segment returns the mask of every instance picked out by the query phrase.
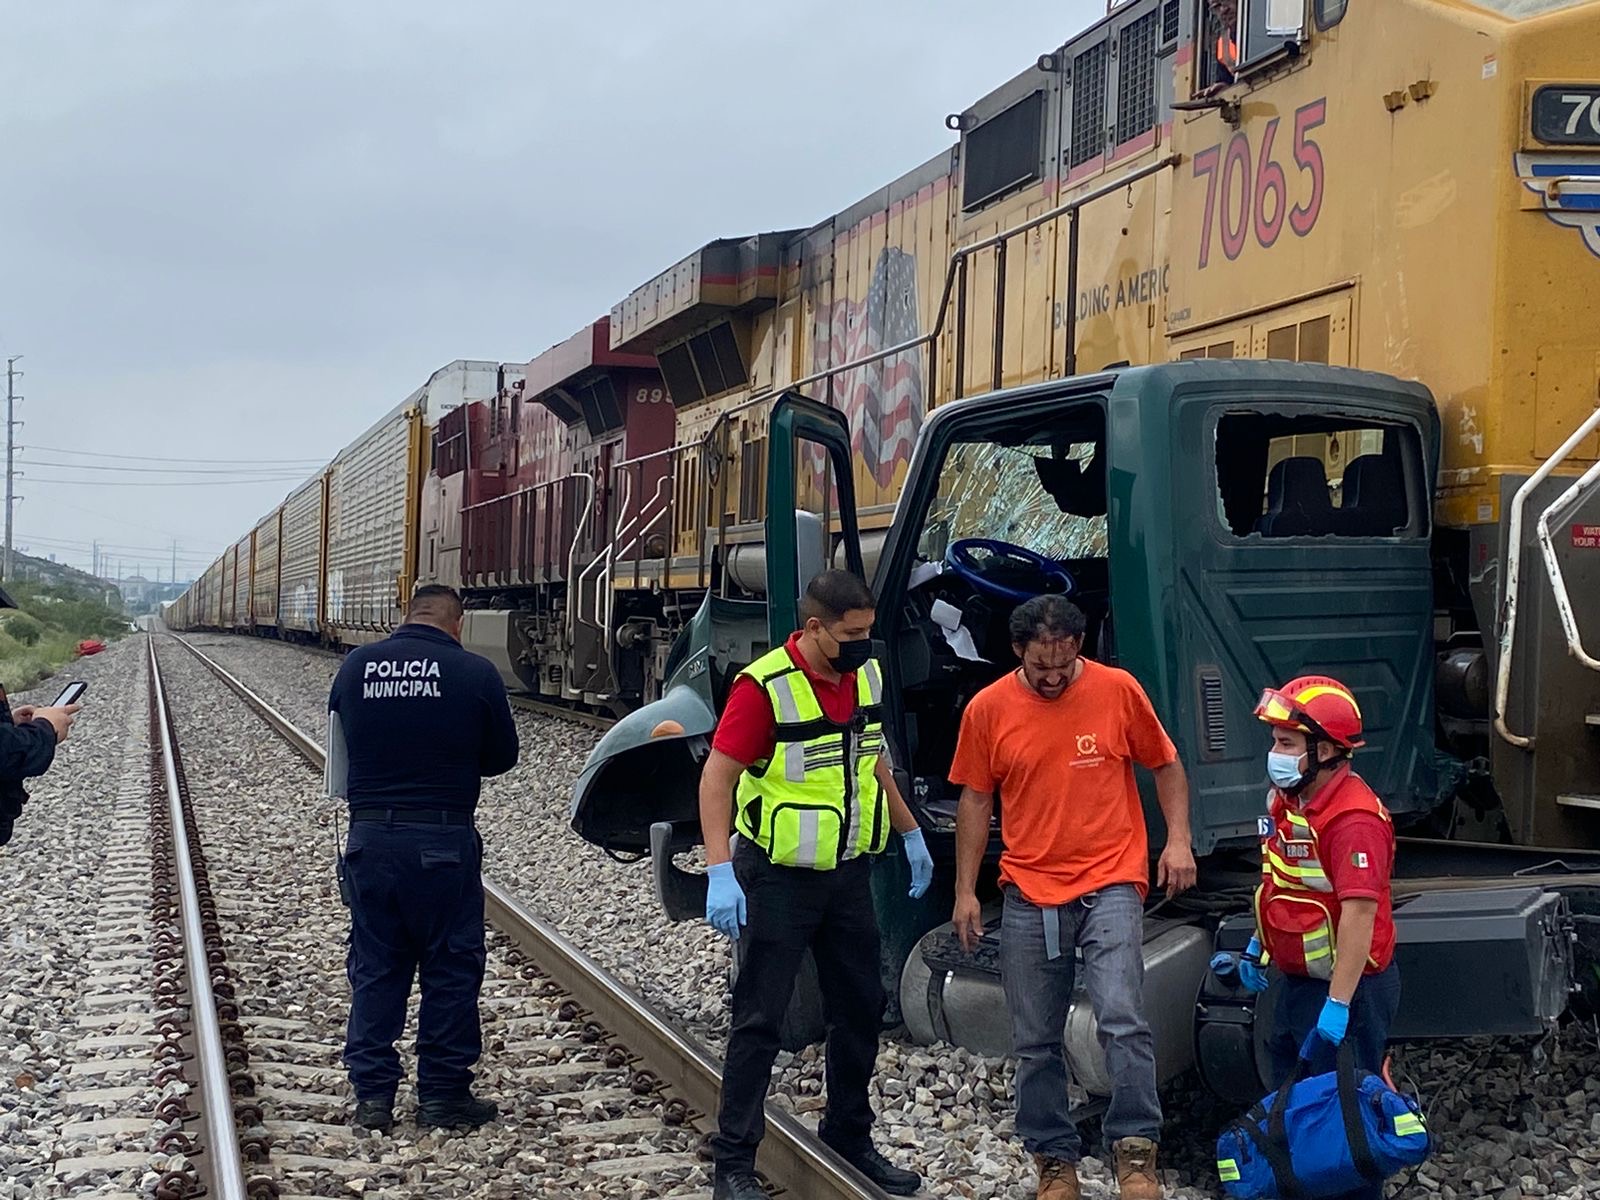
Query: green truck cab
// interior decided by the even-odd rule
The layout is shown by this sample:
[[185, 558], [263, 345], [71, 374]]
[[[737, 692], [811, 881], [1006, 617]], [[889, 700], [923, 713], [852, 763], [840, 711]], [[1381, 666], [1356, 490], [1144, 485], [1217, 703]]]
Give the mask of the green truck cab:
[[[964, 705], [974, 693], [1016, 666], [1005, 625], [1016, 602], [1044, 591], [1065, 592], [1088, 616], [1085, 653], [1134, 674], [1172, 737], [1191, 784], [1193, 845], [1202, 867], [1199, 901], [1158, 923], [1146, 944], [1148, 994], [1178, 997], [1153, 1018], [1165, 1075], [1195, 1061], [1195, 1000], [1212, 946], [1244, 942], [1228, 913], [1247, 910], [1265, 796], [1265, 736], [1251, 713], [1262, 689], [1311, 671], [1335, 674], [1357, 693], [1368, 737], [1357, 766], [1402, 825], [1423, 822], [1441, 801], [1435, 745], [1435, 660], [1431, 506], [1440, 439], [1439, 417], [1425, 387], [1366, 372], [1283, 362], [1200, 360], [1118, 370], [953, 401], [925, 418], [892, 521], [875, 546], [876, 646], [887, 689], [886, 730], [898, 779], [936, 858], [935, 884], [920, 903], [906, 900], [906, 867], [894, 847], [874, 865], [887, 986], [911, 1032], [1004, 1053], [992, 957], [963, 958], [938, 932], [951, 911], [957, 790], [947, 780]], [[673, 860], [699, 841], [697, 782], [720, 706], [737, 671], [797, 627], [797, 599], [808, 577], [828, 563], [863, 571], [863, 543], [853, 499], [850, 432], [839, 411], [792, 393], [774, 402], [768, 442], [765, 597], [710, 595], [675, 647], [663, 698], [624, 717], [598, 744], [572, 793], [573, 829], [619, 856], [650, 857], [659, 902], [679, 920], [703, 914], [704, 879]], [[1523, 1025], [1544, 1026], [1565, 1006], [1566, 965], [1556, 938], [1531, 935]], [[1238, 1013], [1227, 1055], [1250, 1060], [1248, 1000], [1225, 995], [1212, 1008]], [[1504, 901], [1532, 926], [1550, 926], [1559, 897], [1539, 894]], [[1154, 856], [1164, 842], [1151, 779], [1140, 773]], [[793, 1015], [796, 1042], [816, 1031], [803, 986]], [[980, 886], [993, 890], [1005, 796]], [[1419, 1011], [1411, 1024], [1447, 1032], [1451, 1022]]]

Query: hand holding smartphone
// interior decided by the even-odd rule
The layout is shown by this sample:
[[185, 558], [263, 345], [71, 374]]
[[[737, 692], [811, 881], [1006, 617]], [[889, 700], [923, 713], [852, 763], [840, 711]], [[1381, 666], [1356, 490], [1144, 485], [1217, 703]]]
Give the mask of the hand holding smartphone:
[[50, 706], [32, 709], [23, 719], [32, 720], [44, 720], [53, 727], [58, 745], [66, 740], [76, 715], [82, 697], [89, 687], [85, 681], [73, 681], [66, 686]]
[[79, 703], [82, 697], [87, 690], [88, 684], [82, 681], [69, 682], [52, 703], [50, 707], [62, 707]]

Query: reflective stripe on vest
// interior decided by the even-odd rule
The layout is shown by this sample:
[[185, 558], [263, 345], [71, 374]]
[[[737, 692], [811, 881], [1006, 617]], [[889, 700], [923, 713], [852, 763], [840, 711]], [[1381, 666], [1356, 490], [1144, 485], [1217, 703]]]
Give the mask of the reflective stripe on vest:
[[1305, 813], [1289, 806], [1276, 792], [1269, 799], [1273, 828], [1262, 844], [1262, 881], [1255, 895], [1256, 926], [1263, 946], [1262, 962], [1275, 961], [1285, 972], [1321, 980], [1330, 979], [1337, 957], [1336, 933], [1341, 910], [1321, 856], [1319, 828], [1336, 817], [1352, 811], [1370, 812], [1390, 821], [1388, 811], [1358, 776], [1337, 779], [1338, 793], [1327, 808], [1317, 806], [1315, 824]]
[[876, 764], [884, 749], [880, 711], [883, 689], [880, 666], [871, 659], [856, 674], [856, 710], [851, 722], [841, 726], [826, 715], [805, 672], [796, 666], [786, 647], [779, 646], [740, 672], [758, 684], [769, 697], [776, 725], [776, 743], [768, 760], [750, 766], [740, 777], [736, 794], [736, 826], [740, 834], [756, 843], [778, 865], [828, 870], [858, 855], [881, 852], [887, 844], [889, 827], [887, 803], [876, 778]]

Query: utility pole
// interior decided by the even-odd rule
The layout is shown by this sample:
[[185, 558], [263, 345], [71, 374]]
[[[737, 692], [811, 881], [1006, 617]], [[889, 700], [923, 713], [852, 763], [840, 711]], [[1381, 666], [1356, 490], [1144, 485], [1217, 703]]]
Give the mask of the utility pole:
[[0, 570], [0, 577], [10, 581], [12, 574], [14, 485], [14, 406], [16, 398], [14, 390], [16, 377], [22, 373], [16, 371], [14, 365], [22, 356], [16, 355], [7, 358], [6, 459], [5, 534], [3, 570]]
[[176, 542], [174, 538], [172, 542], [171, 549], [172, 558], [171, 563], [171, 571], [169, 575], [169, 584], [175, 584], [176, 580]]

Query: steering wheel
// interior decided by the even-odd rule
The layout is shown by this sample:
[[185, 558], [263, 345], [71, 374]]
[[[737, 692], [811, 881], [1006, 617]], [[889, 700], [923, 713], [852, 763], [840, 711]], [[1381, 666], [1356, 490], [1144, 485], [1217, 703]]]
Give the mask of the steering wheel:
[[952, 570], [979, 591], [1011, 602], [1021, 602], [1041, 594], [1071, 595], [1075, 585], [1070, 573], [1057, 562], [1017, 545], [993, 539], [972, 538], [958, 540], [949, 546], [945, 560]]

